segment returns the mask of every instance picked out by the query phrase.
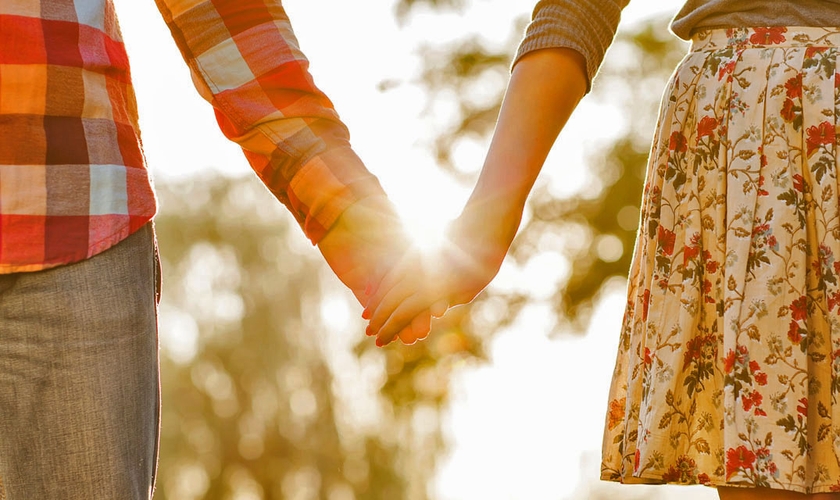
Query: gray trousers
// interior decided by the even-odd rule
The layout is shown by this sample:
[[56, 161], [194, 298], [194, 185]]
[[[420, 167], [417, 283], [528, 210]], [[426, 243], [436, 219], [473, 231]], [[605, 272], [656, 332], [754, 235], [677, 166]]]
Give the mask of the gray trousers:
[[159, 270], [152, 224], [148, 224], [118, 245], [85, 261], [40, 272], [0, 275], [0, 500], [147, 500], [151, 498], [156, 466], [159, 425], [159, 371], [157, 325], [157, 302], [159, 294]]

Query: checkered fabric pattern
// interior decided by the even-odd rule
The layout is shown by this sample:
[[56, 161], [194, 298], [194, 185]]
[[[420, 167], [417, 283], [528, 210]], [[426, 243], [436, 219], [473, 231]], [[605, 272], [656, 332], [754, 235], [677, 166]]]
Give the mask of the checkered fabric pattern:
[[358, 199], [384, 193], [379, 183], [350, 148], [348, 132], [328, 98], [316, 87], [308, 70], [308, 62], [300, 49], [280, 0], [155, 0], [190, 70], [200, 94], [213, 105], [219, 125], [226, 136], [241, 146], [253, 168], [269, 189], [295, 216], [312, 242], [316, 244], [346, 208]]
[[155, 203], [143, 158], [137, 124], [137, 109], [131, 85], [128, 63], [111, 4], [103, 0], [73, 2], [69, 0], [1, 0], [0, 5], [0, 273], [38, 270], [81, 260], [110, 247], [147, 222], [155, 212]]
[[[135, 101], [128, 63], [111, 0], [0, 0], [0, 239], [0, 273], [34, 271], [82, 260], [113, 246], [151, 219], [157, 208], [142, 152]], [[155, 0], [191, 70], [199, 93], [214, 107], [220, 127], [227, 137], [241, 145], [255, 171], [275, 196], [289, 208], [314, 244], [322, 238], [346, 207], [365, 196], [382, 194], [382, 188], [349, 147], [349, 134], [326, 96], [315, 86], [280, 0]]]

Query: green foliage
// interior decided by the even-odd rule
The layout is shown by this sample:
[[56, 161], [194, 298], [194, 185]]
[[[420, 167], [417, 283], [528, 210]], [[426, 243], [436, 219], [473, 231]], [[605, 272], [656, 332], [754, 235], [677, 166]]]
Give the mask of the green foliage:
[[[157, 498], [175, 500], [237, 498], [302, 498], [381, 500], [400, 498], [423, 499], [441, 443], [438, 426], [420, 433], [412, 425], [416, 408], [439, 407], [447, 397], [448, 379], [439, 358], [454, 352], [467, 352], [463, 341], [445, 335], [421, 349], [358, 351], [361, 357], [351, 356], [352, 342], [345, 342], [344, 363], [374, 375], [371, 388], [360, 387], [371, 380], [346, 380], [346, 374], [335, 372], [342, 344], [324, 321], [323, 305], [328, 297], [351, 300], [289, 217], [257, 180], [213, 178], [157, 187], [162, 209], [156, 224], [165, 274], [161, 309], [163, 417]], [[368, 402], [352, 399], [338, 388], [343, 382], [371, 394]], [[346, 327], [352, 339], [364, 338], [361, 320], [352, 320]], [[360, 426], [358, 415], [371, 411], [382, 416]], [[381, 397], [377, 395], [377, 381], [387, 378]], [[359, 308], [355, 301], [350, 309], [354, 317]]]

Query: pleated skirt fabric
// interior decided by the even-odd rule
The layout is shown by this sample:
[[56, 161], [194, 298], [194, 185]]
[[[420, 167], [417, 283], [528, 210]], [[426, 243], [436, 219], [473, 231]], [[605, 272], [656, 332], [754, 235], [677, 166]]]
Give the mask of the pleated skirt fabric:
[[763, 487], [807, 493], [840, 491], [840, 214], [837, 130], [840, 107], [840, 28], [771, 27], [767, 28], [717, 29], [698, 33], [665, 91], [647, 173], [638, 238], [628, 283], [628, 301], [623, 321], [604, 432], [601, 479], [629, 483], [665, 483]]

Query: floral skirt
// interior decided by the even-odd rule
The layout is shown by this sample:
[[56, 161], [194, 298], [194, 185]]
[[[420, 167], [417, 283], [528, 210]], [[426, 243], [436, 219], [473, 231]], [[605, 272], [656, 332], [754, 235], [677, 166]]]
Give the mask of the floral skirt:
[[639, 234], [629, 278], [628, 295], [605, 427], [601, 479], [631, 483], [664, 483], [764, 487], [808, 493], [840, 491], [840, 200], [837, 166], [838, 150], [836, 130], [840, 107], [840, 28], [778, 28], [716, 29], [699, 33], [666, 89], [648, 168]]

